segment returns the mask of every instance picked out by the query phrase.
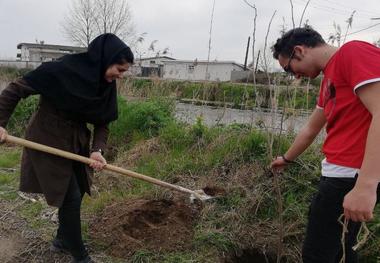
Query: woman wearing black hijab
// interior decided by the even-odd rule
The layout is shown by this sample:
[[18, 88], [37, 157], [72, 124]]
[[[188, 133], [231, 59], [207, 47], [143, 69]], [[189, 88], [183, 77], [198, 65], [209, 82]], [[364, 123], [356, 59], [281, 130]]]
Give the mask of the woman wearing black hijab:
[[[89, 157], [95, 161], [89, 167], [81, 163], [41, 152], [25, 148], [22, 155], [20, 185], [20, 191], [35, 193], [43, 193], [48, 204], [58, 207], [59, 226], [51, 247], [53, 251], [69, 251], [73, 257], [73, 262], [92, 262], [83, 244], [81, 233], [80, 210], [82, 198], [86, 191], [90, 195], [91, 178], [94, 170], [101, 170], [107, 162], [102, 155], [107, 140], [108, 130], [108, 123], [117, 119], [117, 104], [116, 79], [120, 78], [134, 60], [133, 54], [128, 46], [116, 36], [112, 34], [104, 34], [99, 36], [90, 43], [87, 52], [77, 54], [67, 55], [58, 60], [44, 63], [36, 69], [23, 77], [9, 84], [0, 96], [0, 141], [4, 141], [7, 132], [4, 128], [19, 100], [35, 94], [40, 94], [38, 109], [32, 116], [25, 133], [26, 139], [53, 147]], [[88, 123], [94, 125], [92, 147], [90, 147], [91, 132], [87, 127]]]

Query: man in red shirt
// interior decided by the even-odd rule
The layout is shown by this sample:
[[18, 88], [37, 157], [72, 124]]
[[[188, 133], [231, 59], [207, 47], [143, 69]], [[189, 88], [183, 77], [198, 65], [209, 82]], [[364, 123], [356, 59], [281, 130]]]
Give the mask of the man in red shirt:
[[272, 169], [281, 170], [294, 161], [314, 140], [325, 125], [327, 134], [323, 147], [325, 158], [322, 162], [322, 175], [319, 185], [318, 192], [311, 203], [308, 224], [302, 253], [304, 262], [339, 262], [343, 252], [341, 244], [342, 225], [337, 221], [342, 213], [348, 221], [348, 233], [345, 238], [345, 248], [346, 262], [357, 262], [357, 254], [351, 249], [355, 242], [361, 223], [373, 219], [373, 211], [377, 201], [379, 192], [378, 188], [380, 180], [380, 148], [378, 144], [380, 140], [380, 49], [368, 43], [360, 41], [351, 41], [338, 48], [327, 44], [318, 32], [309, 27], [291, 29], [281, 37], [272, 48], [273, 54], [283, 69], [297, 78], [304, 77], [316, 78], [323, 71], [323, 76], [317, 105], [307, 123], [298, 134], [293, 143], [284, 155], [276, 158], [271, 164]]

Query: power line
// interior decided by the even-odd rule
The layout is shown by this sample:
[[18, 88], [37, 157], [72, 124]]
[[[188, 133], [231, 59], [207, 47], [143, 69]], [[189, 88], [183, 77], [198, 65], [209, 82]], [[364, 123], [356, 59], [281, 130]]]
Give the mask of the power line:
[[343, 4], [340, 2], [338, 3], [334, 1], [330, 0], [321, 0], [319, 1], [324, 1], [329, 3], [334, 4], [341, 7], [345, 7], [349, 9], [358, 11], [359, 12], [366, 13], [374, 15], [380, 15], [380, 13], [378, 12], [368, 11], [370, 10], [359, 9], [356, 7], [349, 6], [345, 4]]
[[364, 31], [374, 27], [380, 25], [380, 23], [376, 23], [376, 24], [370, 26], [354, 32], [352, 32], [348, 34], [347, 33], [347, 37], [349, 35], [351, 35]]
[[[310, 3], [310, 7], [316, 9], [321, 10], [328, 13], [332, 13], [332, 14], [336, 15], [349, 16], [347, 15], [353, 11], [350, 12], [339, 9], [334, 8], [325, 6], [317, 5], [312, 2]], [[296, 4], [304, 6], [305, 2], [300, 2], [292, 0], [296, 3]]]
[[[310, 6], [313, 8], [321, 10], [327, 12], [332, 13], [335, 15], [342, 15], [349, 16], [354, 10], [362, 12], [366, 12], [369, 15], [369, 12], [361, 10], [360, 10], [356, 8], [347, 7], [346, 9], [328, 6], [310, 2]], [[360, 13], [356, 12], [358, 13], [354, 16], [357, 18], [367, 19], [370, 18], [366, 15], [360, 15]], [[308, 1], [306, 0], [299, 0], [302, 1], [302, 4], [303, 5]], [[376, 14], [378, 15], [380, 13], [376, 13], [373, 12], [372, 11], [370, 16], [374, 16], [372, 15]], [[329, 0], [324, 0], [327, 1]], [[297, 3], [300, 4], [301, 4], [301, 3]]]

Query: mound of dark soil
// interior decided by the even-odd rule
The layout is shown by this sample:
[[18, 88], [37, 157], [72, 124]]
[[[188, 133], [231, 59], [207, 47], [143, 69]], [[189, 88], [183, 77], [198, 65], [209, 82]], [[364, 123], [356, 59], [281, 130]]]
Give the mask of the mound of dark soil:
[[166, 200], [133, 200], [126, 202], [113, 204], [105, 209], [99, 217], [93, 220], [90, 226], [90, 236], [104, 244], [109, 254], [116, 257], [128, 257], [138, 250], [147, 250], [152, 252], [159, 251], [176, 251], [188, 248], [193, 235], [193, 222], [199, 211], [183, 202], [178, 202]]

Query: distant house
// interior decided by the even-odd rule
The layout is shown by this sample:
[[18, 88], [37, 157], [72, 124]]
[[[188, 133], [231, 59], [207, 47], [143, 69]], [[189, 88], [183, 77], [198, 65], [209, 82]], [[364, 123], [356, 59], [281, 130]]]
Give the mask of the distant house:
[[164, 66], [164, 61], [168, 61], [176, 59], [166, 56], [160, 56], [156, 57], [151, 57], [136, 59], [132, 69], [130, 70], [134, 73], [132, 74], [143, 77], [148, 77], [155, 76], [162, 77], [163, 70], [162, 72], [162, 70]]
[[82, 47], [55, 45], [40, 43], [41, 44], [31, 43], [21, 43], [16, 46], [21, 51], [17, 55], [18, 60], [22, 61], [33, 62], [40, 62], [51, 61], [56, 59], [64, 55], [69, 54], [85, 52], [87, 49]]
[[203, 61], [193, 60], [195, 61], [187, 60], [167, 60], [162, 62], [164, 63], [163, 71], [163, 79], [170, 79], [187, 80], [196, 81], [206, 80], [215, 81], [230, 81], [232, 72], [237, 71], [243, 71], [244, 69], [243, 65], [238, 64], [232, 61]]

